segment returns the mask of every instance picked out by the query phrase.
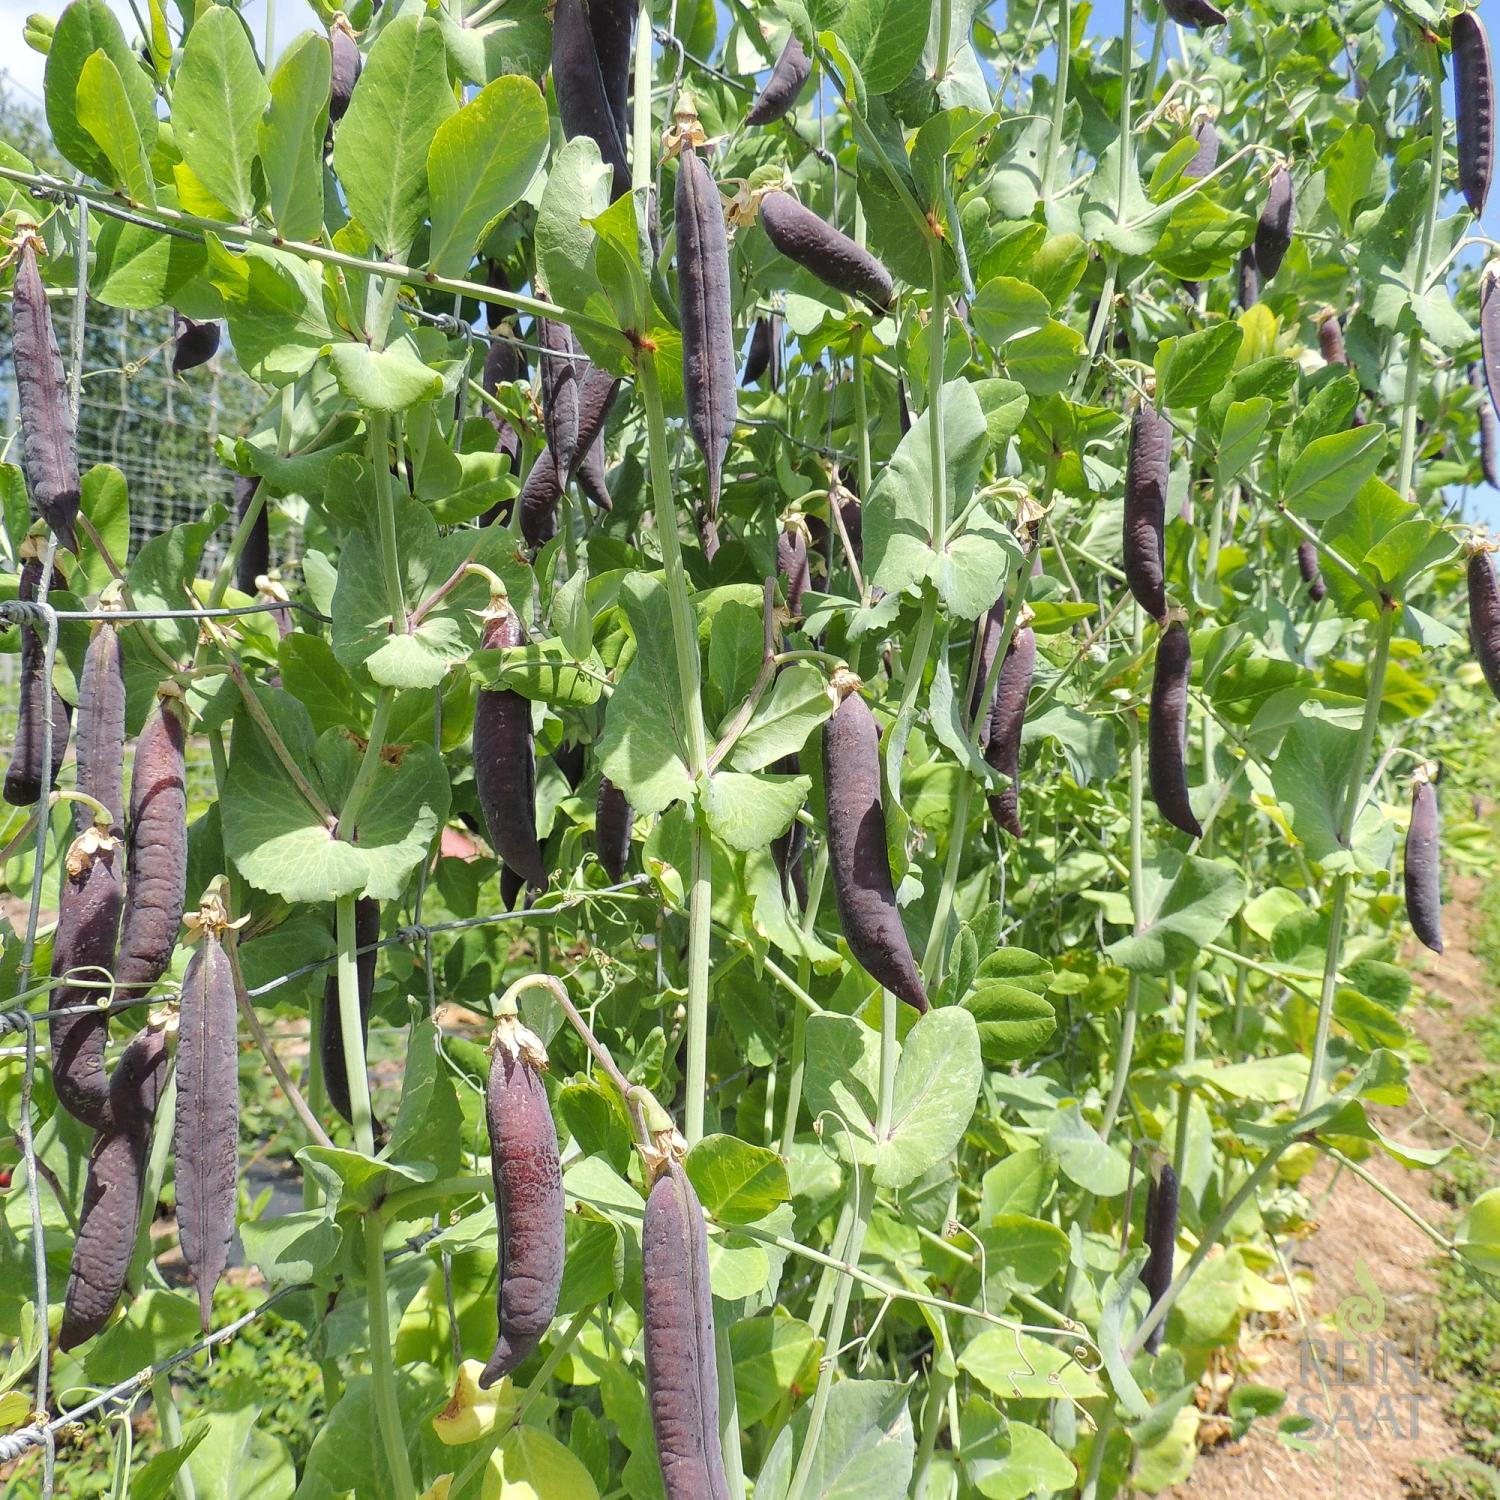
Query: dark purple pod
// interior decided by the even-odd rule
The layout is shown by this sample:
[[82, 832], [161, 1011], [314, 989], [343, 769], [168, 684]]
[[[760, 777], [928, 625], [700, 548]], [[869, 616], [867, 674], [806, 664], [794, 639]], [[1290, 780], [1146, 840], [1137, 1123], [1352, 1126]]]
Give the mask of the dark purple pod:
[[1295, 209], [1292, 179], [1286, 166], [1278, 166], [1270, 179], [1266, 203], [1257, 224], [1254, 243], [1256, 267], [1260, 277], [1267, 281], [1274, 278], [1292, 241]]
[[1009, 783], [989, 799], [990, 812], [998, 826], [1017, 839], [1022, 838], [1022, 827], [1019, 817], [1019, 757], [1026, 707], [1034, 673], [1037, 647], [1034, 633], [1023, 611], [1001, 668], [991, 711], [985, 757], [989, 765], [1009, 778]]
[[[352, 1123], [352, 1111], [341, 1017], [337, 966], [325, 978], [322, 1023], [320, 1029], [320, 1052], [325, 1089], [329, 1102], [345, 1121]], [[379, 901], [369, 897], [360, 897], [355, 904], [355, 942], [357, 950], [356, 968], [361, 1035], [367, 1039], [378, 952], [374, 945], [379, 942], [381, 918]]]
[[894, 287], [888, 270], [866, 250], [783, 191], [773, 189], [760, 202], [760, 219], [772, 244], [781, 253], [836, 290], [867, 300], [879, 311], [887, 311], [894, 298]]
[[573, 465], [567, 472], [570, 482], [587, 461], [590, 450], [600, 443], [610, 413], [618, 395], [621, 381], [586, 361], [580, 361], [580, 376], [578, 433]]
[[173, 1152], [179, 1238], [184, 1259], [198, 1292], [201, 1323], [206, 1331], [211, 1321], [213, 1292], [228, 1263], [236, 1216], [238, 1109], [236, 998], [232, 970], [216, 930], [208, 929], [188, 965], [182, 986], [177, 1057], [178, 1089], [174, 1125]]
[[59, 1349], [69, 1351], [101, 1331], [113, 1313], [126, 1285], [142, 1211], [141, 1194], [156, 1111], [169, 1067], [165, 1030], [156, 1024], [140, 1031], [126, 1048], [110, 1077], [108, 1118], [97, 1135], [91, 1154], [76, 1239], [71, 1259], [59, 1338]]
[[1487, 483], [1500, 489], [1500, 421], [1485, 389], [1477, 366], [1471, 364], [1469, 371], [1470, 382], [1477, 394], [1477, 415], [1482, 473]]
[[1496, 288], [1500, 280], [1500, 259], [1492, 259], [1485, 264], [1480, 275], [1480, 330], [1481, 358], [1487, 387], [1493, 406], [1500, 412], [1500, 291]]
[[1471, 551], [1467, 566], [1467, 588], [1472, 646], [1493, 694], [1500, 700], [1500, 588], [1486, 547], [1480, 546]]
[[501, 1017], [492, 1042], [486, 1105], [499, 1240], [498, 1339], [478, 1382], [485, 1390], [515, 1369], [539, 1344], [555, 1316], [565, 1259], [564, 1197], [557, 1136], [542, 1076], [547, 1061], [542, 1043], [513, 1017]]
[[98, 1129], [107, 1115], [108, 1087], [104, 1058], [108, 1029], [108, 1014], [96, 1007], [109, 999], [108, 981], [114, 964], [116, 939], [124, 893], [124, 850], [120, 838], [90, 825], [75, 838], [65, 856], [60, 889], [58, 919], [53, 942], [51, 977], [59, 982], [49, 998], [52, 1010], [64, 1011], [87, 1007], [74, 1015], [53, 1017], [49, 1024], [52, 1082], [59, 1103], [74, 1117]]
[[777, 538], [777, 567], [784, 584], [787, 609], [793, 618], [800, 617], [803, 594], [811, 583], [811, 578], [806, 523], [801, 521], [784, 525]]
[[331, 82], [329, 106], [330, 126], [341, 119], [347, 110], [356, 84], [362, 71], [362, 56], [356, 40], [345, 18], [339, 14], [330, 29], [329, 36], [331, 51]]
[[218, 351], [221, 335], [220, 326], [217, 321], [196, 321], [177, 313], [172, 369], [174, 375], [179, 375], [208, 363]]
[[611, 882], [617, 883], [623, 879], [628, 866], [633, 822], [633, 811], [624, 793], [606, 776], [601, 776], [596, 800], [595, 847], [600, 862]]
[[1311, 540], [1304, 539], [1298, 544], [1297, 557], [1299, 571], [1313, 602], [1321, 602], [1326, 595], [1326, 584], [1322, 576], [1316, 548]]
[[[790, 907], [792, 890], [796, 890], [804, 909], [806, 904], [805, 881], [802, 876], [802, 863], [806, 839], [806, 828], [799, 818], [794, 818], [787, 831], [772, 842], [771, 851], [773, 862], [778, 872], [784, 902]], [[774, 774], [792, 776], [801, 775], [800, 755], [794, 753], [775, 762], [771, 768]]]
[[1487, 32], [1476, 11], [1464, 11], [1452, 19], [1451, 31], [1456, 109], [1456, 138], [1460, 186], [1466, 202], [1477, 219], [1483, 213], [1492, 177], [1495, 151], [1495, 114], [1493, 69]]
[[987, 744], [990, 732], [990, 706], [983, 699], [984, 689], [993, 665], [1003, 631], [1006, 614], [1006, 601], [1003, 592], [976, 626], [974, 648], [978, 658], [973, 675], [973, 682], [968, 709], [968, 722], [971, 726], [982, 719], [979, 744], [982, 750]]
[[851, 953], [872, 978], [920, 1012], [928, 1010], [928, 1000], [896, 902], [886, 843], [886, 825], [882, 798], [878, 730], [870, 710], [859, 693], [856, 679], [852, 690], [848, 681], [834, 685], [845, 696], [824, 728], [823, 751], [829, 868], [833, 878], [841, 922]]
[[1258, 302], [1260, 294], [1260, 275], [1253, 246], [1247, 246], [1241, 250], [1238, 266], [1237, 297], [1242, 310], [1247, 309]]
[[499, 873], [499, 883], [502, 908], [507, 911], [515, 911], [517, 898], [525, 891], [525, 882], [509, 866], [501, 863]]
[[1413, 779], [1410, 821], [1404, 849], [1403, 876], [1406, 905], [1413, 932], [1423, 945], [1440, 955], [1444, 950], [1442, 931], [1440, 820], [1436, 789], [1425, 768]]
[[[522, 378], [524, 367], [514, 346], [504, 340], [496, 339], [488, 345], [482, 375], [482, 389], [493, 395], [500, 385]], [[521, 448], [520, 437], [512, 423], [486, 404], [483, 408], [484, 416], [497, 433], [497, 451], [508, 457], [512, 474], [519, 471]]]
[[579, 490], [589, 502], [602, 511], [609, 512], [613, 509], [612, 499], [609, 492], [603, 438], [601, 433], [590, 446], [578, 468], [575, 477]]
[[811, 75], [812, 65], [801, 43], [794, 33], [789, 35], [765, 85], [747, 113], [745, 120], [746, 126], [761, 126], [778, 120], [785, 116], [797, 102]]
[[768, 374], [770, 389], [778, 389], [780, 380], [780, 318], [776, 315], [758, 317], [754, 323], [740, 383], [747, 387], [756, 384]]
[[669, 1159], [653, 1184], [644, 1212], [642, 1231], [643, 1322], [648, 1400], [666, 1500], [729, 1500], [720, 1438], [718, 1384], [706, 1230], [702, 1207], [684, 1169], [675, 1159]]
[[[270, 536], [268, 507], [263, 504], [246, 538], [236, 563], [236, 588], [243, 593], [253, 596], [257, 591], [256, 579], [270, 572]], [[260, 482], [259, 477], [236, 475], [234, 482], [235, 507], [237, 518], [242, 521], [250, 509], [256, 495]]]
[[1188, 789], [1186, 764], [1188, 691], [1191, 668], [1191, 647], [1185, 623], [1174, 620], [1159, 637], [1150, 701], [1148, 728], [1148, 779], [1152, 797], [1163, 817], [1173, 826], [1197, 839], [1203, 830], [1192, 810]]
[[634, 25], [638, 7], [630, 0], [589, 0], [588, 19], [604, 91], [614, 118], [619, 139], [628, 143], [631, 130], [630, 107], [630, 79]]
[[[1148, 1293], [1149, 1307], [1154, 1308], [1166, 1294], [1171, 1285], [1179, 1212], [1179, 1185], [1177, 1175], [1171, 1163], [1162, 1166], [1160, 1183], [1152, 1183], [1147, 1202], [1146, 1241], [1150, 1254], [1143, 1271], [1143, 1283]], [[1164, 1331], [1164, 1319], [1152, 1332], [1145, 1344], [1146, 1351], [1154, 1353], [1159, 1349]]]
[[522, 535], [527, 544], [534, 549], [542, 546], [557, 534], [558, 507], [562, 492], [552, 455], [544, 449], [537, 456], [522, 487], [520, 498]]
[[1190, 180], [1197, 180], [1207, 176], [1216, 168], [1220, 149], [1220, 139], [1213, 121], [1207, 114], [1202, 114], [1195, 123], [1192, 133], [1197, 145], [1197, 151], [1184, 170], [1184, 177]]
[[833, 501], [836, 505], [855, 560], [860, 563], [863, 559], [862, 542], [862, 503], [857, 493], [846, 484], [838, 483], [832, 492]]
[[[508, 688], [482, 689], [477, 696], [472, 742], [475, 783], [491, 843], [498, 856], [534, 889], [543, 889], [548, 882], [536, 833], [534, 751], [530, 700]], [[480, 645], [487, 651], [525, 645], [526, 633], [517, 614], [503, 601], [492, 602]]]
[[[47, 791], [54, 787], [67, 750], [72, 711], [46, 676], [46, 641], [40, 629], [28, 623], [21, 624], [16, 736], [3, 787], [4, 800], [12, 806], [32, 806], [43, 796], [45, 779]], [[42, 561], [28, 556], [23, 562], [19, 578], [18, 599], [35, 602], [42, 576]], [[46, 717], [51, 708], [50, 776], [44, 776]], [[54, 572], [52, 587], [61, 587], [61, 577]]]
[[575, 460], [579, 434], [580, 356], [568, 325], [548, 319], [537, 319], [536, 338], [544, 351], [540, 360], [540, 391], [547, 448], [558, 474], [566, 474]]
[[36, 258], [36, 236], [25, 230], [19, 238], [12, 298], [13, 360], [27, 487], [33, 504], [62, 546], [76, 554], [78, 549], [75, 525], [81, 497], [74, 422], [60, 352]]
[[727, 235], [717, 184], [694, 149], [689, 145], [681, 153], [675, 196], [678, 284], [683, 354], [683, 377], [688, 426], [704, 458], [707, 474], [707, 506], [710, 517], [717, 515], [723, 467], [736, 420], [736, 380]]
[[566, 742], [553, 752], [552, 757], [554, 763], [562, 773], [571, 791], [576, 792], [582, 782], [586, 765], [586, 750], [582, 742]]
[[1318, 335], [1321, 353], [1326, 363], [1347, 366], [1348, 362], [1342, 326], [1337, 314], [1331, 309], [1324, 308], [1318, 318]]
[[[112, 831], [123, 830], [125, 811], [123, 779], [126, 694], [122, 650], [117, 628], [106, 619], [97, 624], [86, 651], [79, 681], [76, 751], [76, 790], [92, 797], [110, 811]], [[83, 803], [75, 806], [75, 832], [83, 833], [95, 817]]]
[[1160, 621], [1167, 609], [1164, 581], [1164, 546], [1165, 504], [1169, 480], [1172, 439], [1172, 426], [1149, 400], [1143, 400], [1131, 421], [1125, 484], [1122, 556], [1127, 583], [1133, 597], [1150, 618]]
[[630, 176], [624, 140], [610, 97], [610, 87], [604, 76], [590, 20], [582, 0], [558, 0], [554, 10], [551, 53], [553, 84], [566, 140], [585, 135], [596, 143], [603, 163], [613, 169], [612, 201], [630, 190]]
[[180, 703], [163, 697], [148, 717], [137, 742], [131, 780], [128, 833], [129, 900], [121, 930], [116, 976], [122, 997], [140, 997], [156, 984], [169, 966], [183, 918], [186, 892], [187, 842], [184, 744], [185, 731]]
[[1207, 0], [1163, 0], [1163, 5], [1169, 17], [1176, 23], [1199, 31], [1226, 23], [1228, 17]]

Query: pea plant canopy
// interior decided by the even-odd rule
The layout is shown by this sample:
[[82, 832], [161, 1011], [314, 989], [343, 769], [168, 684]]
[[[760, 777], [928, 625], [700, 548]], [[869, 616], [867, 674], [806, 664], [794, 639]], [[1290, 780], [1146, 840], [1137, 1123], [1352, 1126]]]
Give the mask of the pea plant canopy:
[[[1119, 37], [1084, 32], [1088, 6], [899, 0], [491, 0], [313, 6], [301, 36], [255, 35], [232, 3], [147, 0], [131, 34], [104, 0], [28, 19], [61, 172], [0, 143], [0, 206], [21, 442], [2, 469], [6, 645], [21, 655], [2, 872], [16, 914], [4, 938], [7, 1131], [0, 1454], [21, 1494], [52, 1494], [58, 1462], [92, 1446], [110, 1494], [280, 1496], [943, 1500], [1156, 1491], [1190, 1473], [1205, 1375], [1255, 1315], [1292, 1306], [1272, 1240], [1311, 1227], [1298, 1182], [1316, 1160], [1436, 1165], [1373, 1111], [1405, 1100], [1414, 992], [1403, 944], [1442, 949], [1440, 764], [1487, 733], [1500, 683], [1500, 596], [1487, 537], [1456, 513], [1463, 488], [1494, 473], [1500, 306], [1480, 224], [1494, 162], [1493, 74], [1482, 23], [1423, 0], [1342, 7], [1124, 0]], [[236, 362], [264, 395], [250, 429], [203, 435], [239, 497], [132, 547], [123, 472], [79, 465], [74, 428], [90, 310], [174, 311], [173, 378]], [[181, 1383], [268, 1307], [303, 1327], [324, 1403], [299, 1455]], [[1500, 1267], [1500, 1189], [1434, 1241], [1493, 1290]], [[272, 1208], [242, 1180], [242, 1141], [295, 1173], [302, 1204]], [[1285, 1417], [1278, 1392], [1243, 1384], [1223, 1405], [1235, 1433]], [[231, 1322], [221, 1281], [242, 1258], [261, 1301]], [[138, 1453], [130, 1417], [148, 1384], [156, 1416]]]

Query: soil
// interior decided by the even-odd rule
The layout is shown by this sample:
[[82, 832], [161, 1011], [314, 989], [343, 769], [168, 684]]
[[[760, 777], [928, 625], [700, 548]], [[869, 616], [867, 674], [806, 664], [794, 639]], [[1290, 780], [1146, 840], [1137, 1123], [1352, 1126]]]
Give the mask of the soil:
[[[1300, 1184], [1318, 1208], [1318, 1228], [1310, 1237], [1282, 1246], [1294, 1272], [1306, 1327], [1296, 1315], [1253, 1322], [1240, 1343], [1237, 1377], [1289, 1392], [1281, 1417], [1258, 1420], [1244, 1440], [1231, 1443], [1227, 1424], [1215, 1414], [1232, 1384], [1227, 1370], [1200, 1389], [1202, 1453], [1188, 1482], [1165, 1493], [1177, 1500], [1290, 1500], [1346, 1496], [1353, 1500], [1406, 1500], [1426, 1492], [1420, 1466], [1462, 1453], [1460, 1431], [1449, 1414], [1452, 1391], [1431, 1374], [1437, 1292], [1431, 1240], [1365, 1182], [1321, 1167]], [[1455, 879], [1444, 912], [1446, 952], [1441, 957], [1415, 945], [1406, 954], [1419, 994], [1404, 1016], [1428, 1055], [1412, 1071], [1408, 1106], [1374, 1111], [1380, 1130], [1411, 1145], [1439, 1146], [1480, 1136], [1455, 1087], [1484, 1066], [1466, 1022], [1494, 1004], [1481, 961], [1472, 950], [1479, 880]], [[1451, 1210], [1430, 1193], [1431, 1173], [1406, 1170], [1381, 1151], [1364, 1164], [1370, 1174], [1440, 1229], [1451, 1220]], [[1295, 1412], [1318, 1422], [1295, 1446], [1277, 1436], [1278, 1421]]]

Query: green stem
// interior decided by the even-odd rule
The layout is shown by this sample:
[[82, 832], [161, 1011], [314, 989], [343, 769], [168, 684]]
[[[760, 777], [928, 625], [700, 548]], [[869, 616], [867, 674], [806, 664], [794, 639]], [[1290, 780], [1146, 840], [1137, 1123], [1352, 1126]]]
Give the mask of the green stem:
[[348, 1090], [355, 1141], [360, 1152], [369, 1157], [374, 1156], [374, 1140], [363, 1030], [361, 1026], [356, 950], [355, 897], [351, 894], [338, 897], [336, 905], [338, 1023], [343, 1039]]
[[929, 328], [929, 357], [927, 413], [929, 428], [929, 447], [932, 484], [931, 511], [931, 545], [935, 548], [943, 547], [946, 534], [947, 481], [943, 419], [943, 395], [946, 307], [946, 291], [942, 241], [930, 234], [928, 242], [932, 297]]
[[[804, 1082], [806, 1057], [806, 1007], [799, 1005], [794, 1011], [788, 1090], [781, 1140], [781, 1155], [789, 1157], [794, 1144]], [[827, 873], [827, 843], [820, 844], [808, 886], [808, 904], [802, 915], [801, 927], [804, 939], [811, 938]], [[798, 987], [805, 990], [811, 976], [811, 961], [805, 957], [798, 960]]]
[[[1377, 729], [1394, 621], [1394, 609], [1382, 609], [1377, 628], [1375, 651], [1370, 670], [1365, 704], [1338, 829], [1340, 847], [1348, 849], [1361, 800], [1364, 768], [1368, 761]], [[1301, 1105], [1303, 1115], [1316, 1103], [1322, 1085], [1339, 969], [1352, 876], [1346, 870], [1335, 878], [1316, 1029], [1307, 1083]]]
[[155, 1212], [165, 1178], [167, 1163], [172, 1154], [173, 1131], [166, 1123], [174, 1118], [177, 1087], [174, 1072], [168, 1079], [161, 1096], [157, 1113], [162, 1125], [153, 1132], [145, 1173], [134, 1249], [126, 1281], [127, 1295], [133, 1295], [141, 1289], [152, 1257], [152, 1228]]
[[851, 363], [854, 408], [857, 433], [858, 470], [861, 497], [868, 495], [873, 481], [864, 361], [863, 354], [866, 329], [861, 322], [854, 329]]
[[365, 1214], [365, 1267], [372, 1378], [375, 1412], [397, 1500], [413, 1500], [416, 1492], [408, 1457], [396, 1386], [388, 1317], [384, 1252], [384, 1218], [380, 1212], [370, 1211]]
[[1055, 68], [1054, 79], [1054, 96], [1047, 151], [1042, 167], [1040, 194], [1044, 207], [1050, 199], [1063, 137], [1069, 81], [1071, 41], [1071, 0], [1058, 0], [1058, 17], [1054, 35]]
[[639, 0], [635, 51], [631, 158], [632, 190], [637, 199], [637, 210], [643, 218], [647, 209], [646, 194], [651, 183], [652, 165], [652, 51], [653, 41], [651, 0]]
[[[160, 1424], [163, 1448], [176, 1448], [182, 1443], [182, 1426], [179, 1412], [172, 1392], [170, 1375], [164, 1372], [153, 1378], [151, 1385], [153, 1400]], [[183, 1463], [173, 1477], [173, 1488], [178, 1500], [196, 1500], [196, 1490], [189, 1464]]]
[[389, 687], [382, 687], [376, 701], [371, 727], [363, 755], [340, 812], [338, 822], [338, 836], [346, 841], [354, 843], [358, 819], [379, 765], [396, 691]]
[[399, 568], [400, 564], [395, 525], [395, 504], [389, 465], [390, 418], [385, 412], [374, 412], [368, 416], [368, 443], [376, 490], [382, 572], [392, 633], [406, 634], [409, 628]]
[[[1190, 1069], [1196, 1061], [1200, 972], [1194, 968], [1187, 977], [1185, 989], [1183, 1026], [1183, 1068]], [[1179, 1182], [1183, 1175], [1188, 1142], [1188, 1129], [1193, 1091], [1192, 1085], [1186, 1081], [1180, 1086], [1173, 1157], [1174, 1170]]]
[[947, 76], [950, 60], [952, 21], [952, 0], [938, 0], [939, 18], [938, 40], [935, 61], [934, 80], [939, 83]]

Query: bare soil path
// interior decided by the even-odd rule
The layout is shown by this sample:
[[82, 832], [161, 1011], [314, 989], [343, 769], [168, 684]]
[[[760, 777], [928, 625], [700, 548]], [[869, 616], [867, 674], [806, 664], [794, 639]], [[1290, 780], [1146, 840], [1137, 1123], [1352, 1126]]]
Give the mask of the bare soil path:
[[[1240, 1377], [1289, 1391], [1285, 1413], [1306, 1414], [1318, 1423], [1299, 1448], [1277, 1438], [1277, 1419], [1259, 1422], [1242, 1442], [1228, 1442], [1228, 1425], [1207, 1411], [1199, 1434], [1205, 1448], [1188, 1482], [1166, 1493], [1178, 1500], [1403, 1500], [1423, 1492], [1420, 1465], [1460, 1454], [1460, 1432], [1448, 1413], [1451, 1391], [1431, 1375], [1437, 1293], [1431, 1240], [1379, 1194], [1349, 1173], [1321, 1166], [1301, 1184], [1319, 1208], [1319, 1227], [1311, 1237], [1282, 1246], [1299, 1286], [1306, 1326], [1294, 1316], [1252, 1322], [1240, 1344]], [[1480, 1134], [1456, 1094], [1460, 1082], [1484, 1066], [1465, 1022], [1495, 1005], [1494, 997], [1473, 946], [1480, 881], [1456, 879], [1443, 915], [1447, 952], [1439, 957], [1413, 945], [1407, 955], [1419, 993], [1404, 1017], [1426, 1049], [1427, 1059], [1413, 1069], [1409, 1106], [1379, 1112], [1381, 1129], [1408, 1143], [1433, 1147]], [[1372, 1175], [1440, 1228], [1448, 1223], [1452, 1211], [1430, 1193], [1430, 1174], [1409, 1172], [1381, 1153], [1364, 1164]], [[1215, 1403], [1205, 1387], [1199, 1405]]]

